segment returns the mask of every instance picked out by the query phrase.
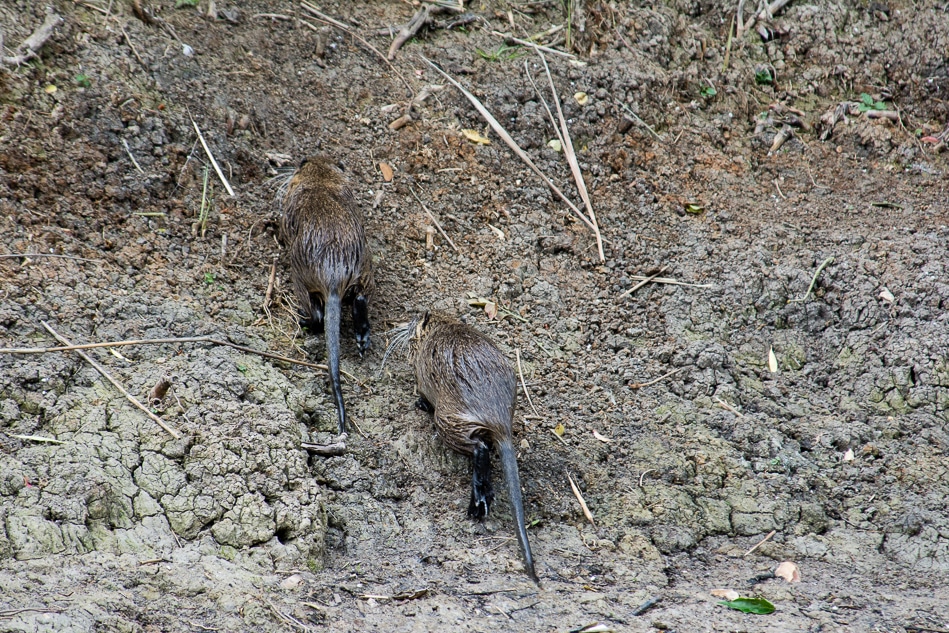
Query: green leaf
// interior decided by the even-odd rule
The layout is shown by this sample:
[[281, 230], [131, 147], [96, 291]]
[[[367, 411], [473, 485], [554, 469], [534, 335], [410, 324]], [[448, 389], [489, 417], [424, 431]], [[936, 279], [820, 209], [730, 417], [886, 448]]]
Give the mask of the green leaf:
[[777, 608], [767, 600], [762, 598], [739, 598], [732, 601], [721, 601], [717, 603], [746, 613], [759, 614], [765, 615], [773, 613]]
[[174, 8], [189, 7], [193, 7], [198, 5], [199, 0], [177, 0]]
[[872, 96], [867, 93], [861, 93], [860, 98], [862, 103], [868, 106], [872, 106], [874, 102]]

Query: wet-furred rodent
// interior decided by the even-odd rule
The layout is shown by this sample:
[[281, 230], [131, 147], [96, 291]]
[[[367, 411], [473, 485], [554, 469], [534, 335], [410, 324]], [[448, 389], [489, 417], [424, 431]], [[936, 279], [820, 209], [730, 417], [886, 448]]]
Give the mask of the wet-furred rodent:
[[443, 441], [453, 450], [472, 457], [473, 474], [469, 515], [480, 520], [487, 515], [494, 497], [491, 481], [490, 449], [492, 445], [498, 448], [516, 524], [517, 536], [527, 572], [536, 583], [537, 578], [526, 530], [520, 484], [513, 441], [512, 428], [516, 397], [516, 377], [511, 364], [491, 339], [469, 326], [458, 322], [444, 315], [428, 312], [396, 331], [392, 346], [399, 347], [408, 345], [410, 362], [414, 370], [421, 398], [420, 406], [433, 414], [436, 426]]
[[340, 386], [340, 325], [342, 304], [351, 305], [356, 340], [360, 355], [370, 346], [370, 326], [368, 318], [368, 299], [373, 286], [371, 260], [361, 216], [343, 173], [334, 161], [325, 157], [313, 157], [303, 161], [301, 165], [287, 180], [278, 197], [281, 213], [281, 238], [289, 253], [293, 289], [301, 308], [301, 324], [316, 332], [325, 331], [331, 388], [337, 407], [340, 433], [346, 432], [346, 414]]

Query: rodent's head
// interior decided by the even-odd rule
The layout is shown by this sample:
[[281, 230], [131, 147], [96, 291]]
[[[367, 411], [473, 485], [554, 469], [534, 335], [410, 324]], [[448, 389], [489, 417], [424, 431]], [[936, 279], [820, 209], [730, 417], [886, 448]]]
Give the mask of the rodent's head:
[[345, 177], [340, 163], [326, 156], [318, 155], [303, 160], [295, 175], [295, 179], [310, 181], [316, 181], [326, 185], [334, 184], [341, 185], [345, 183]]
[[401, 353], [407, 351], [411, 357], [418, 345], [438, 324], [452, 322], [453, 320], [445, 315], [437, 312], [426, 311], [408, 322], [400, 324], [385, 334], [390, 341], [385, 353], [383, 361], [383, 367], [391, 354], [395, 352]]

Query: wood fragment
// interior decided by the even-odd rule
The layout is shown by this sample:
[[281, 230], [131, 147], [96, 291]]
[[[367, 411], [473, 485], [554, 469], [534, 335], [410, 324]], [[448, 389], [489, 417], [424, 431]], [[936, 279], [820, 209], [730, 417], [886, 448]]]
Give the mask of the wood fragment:
[[662, 140], [658, 133], [637, 115], [624, 103], [617, 101], [615, 102], [637, 123], [646, 129], [656, 140], [660, 141]]
[[653, 283], [665, 284], [697, 288], [710, 288], [714, 287], [714, 284], [697, 284], [686, 282], [682, 282], [671, 278], [659, 277], [651, 278], [650, 276], [630, 275], [630, 279], [637, 280], [648, 280]]
[[832, 264], [835, 260], [835, 256], [830, 256], [824, 260], [815, 272], [805, 295], [801, 298], [788, 300], [788, 303], [804, 302], [809, 296], [820, 274], [828, 265]]
[[541, 51], [537, 50], [538, 55], [542, 61], [557, 111], [561, 129], [561, 136], [564, 142], [563, 149], [581, 197], [591, 221], [597, 244], [599, 257], [601, 262], [605, 262], [605, 256], [603, 248], [603, 243], [597, 221], [585, 183], [581, 172], [567, 124], [561, 108], [560, 101], [546, 59]]
[[397, 52], [405, 42], [413, 37], [424, 27], [431, 21], [431, 9], [429, 5], [423, 3], [422, 5], [408, 23], [403, 26], [391, 44], [387, 54], [387, 60], [392, 61], [395, 57]]
[[713, 399], [719, 406], [728, 411], [731, 412], [737, 416], [743, 418], [745, 415], [733, 406], [719, 397], [714, 395]]
[[409, 187], [410, 191], [422, 207], [423, 209], [432, 221], [439, 232], [443, 236], [454, 251], [458, 251], [457, 247], [441, 226], [439, 222], [432, 212], [427, 208], [415, 192], [413, 188]]
[[235, 196], [234, 192], [224, 175], [221, 169], [206, 142], [196, 122], [192, 117], [191, 121], [198, 136], [199, 140], [222, 183], [230, 196]]
[[657, 383], [681, 371], [685, 367], [680, 367], [666, 373], [659, 377], [644, 383], [632, 383], [628, 386], [632, 389], [640, 389]]
[[148, 67], [137, 51], [124, 27], [120, 24], [119, 26], [122, 33], [125, 41], [128, 46], [139, 63], [145, 71], [149, 71]]
[[[142, 339], [95, 343], [75, 345], [69, 344], [59, 347], [35, 348], [0, 348], [0, 353], [23, 354], [37, 354], [109, 347], [115, 347], [133, 345], [156, 344], [205, 343], [227, 346], [240, 351], [291, 364], [328, 371], [328, 367], [323, 364], [316, 364], [250, 348], [227, 341], [205, 336], [206, 337], [192, 337], [157, 339]], [[340, 373], [355, 383], [360, 384], [359, 380], [350, 373], [342, 369]]]
[[0, 255], [0, 259], [15, 258], [23, 258], [27, 259], [34, 258], [57, 258], [96, 263], [105, 263], [105, 260], [97, 259], [93, 259], [59, 254], [43, 253], [19, 253], [15, 254], [4, 254]]
[[311, 453], [322, 456], [340, 456], [345, 454], [347, 450], [345, 442], [338, 442], [327, 444], [319, 444], [307, 442], [301, 442], [300, 447]]
[[533, 403], [524, 378], [521, 361], [519, 348], [515, 348], [516, 361], [518, 372], [520, 378], [523, 391], [528, 402], [535, 415], [540, 416], [540, 415]]
[[573, 492], [579, 503], [584, 515], [595, 529], [596, 525], [593, 516], [588, 507], [579, 489], [572, 478], [569, 473], [566, 473]]
[[865, 113], [866, 118], [871, 119], [887, 119], [894, 122], [900, 122], [900, 116], [897, 111], [881, 110], [867, 110]]
[[31, 435], [7, 434], [11, 437], [25, 441], [54, 444], [61, 445], [67, 443], [64, 441], [41, 436]]
[[37, 53], [53, 34], [57, 26], [63, 23], [63, 18], [53, 11], [52, 7], [48, 7], [44, 22], [14, 50], [14, 55], [0, 57], [0, 61], [6, 64], [17, 66], [24, 63], [30, 59], [37, 56]]
[[164, 398], [172, 384], [172, 377], [164, 374], [148, 393], [148, 403], [153, 406], [160, 403]]
[[632, 294], [642, 287], [658, 278], [669, 266], [663, 266], [658, 272], [644, 279], [634, 286], [620, 295], [618, 299], [623, 299]]
[[[176, 439], [182, 438], [179, 432], [167, 424], [143, 405], [113, 378], [106, 369], [82, 351], [76, 350], [78, 355], [91, 365], [132, 403], [154, 421], [163, 429], [170, 434]], [[43, 327], [58, 340], [66, 346], [71, 346], [70, 341], [56, 332], [46, 321], [41, 321]]]
[[[376, 48], [364, 38], [355, 33], [351, 28], [344, 24], [319, 11], [316, 7], [304, 1], [301, 4], [302, 8], [314, 16], [320, 21], [335, 27], [343, 31], [361, 43], [385, 62], [392, 72], [398, 76], [407, 89], [409, 95], [414, 93], [412, 87], [402, 74], [392, 65], [391, 61]], [[314, 30], [318, 30], [311, 25], [302, 20], [298, 20]]]
[[657, 605], [662, 601], [662, 597], [651, 597], [634, 610], [631, 615], [636, 616], [642, 615], [646, 611], [651, 608]]
[[769, 4], [765, 0], [759, 4], [762, 8], [751, 16], [745, 24], [742, 30], [745, 31], [749, 31], [754, 25], [757, 20], [762, 19], [771, 19], [775, 13], [789, 3], [791, 0], [776, 0]]
[[744, 556], [748, 556], [766, 542], [770, 539], [776, 534], [776, 530], [773, 530], [767, 534], [763, 539], [742, 555]]
[[570, 59], [576, 59], [576, 55], [538, 44], [534, 42], [514, 37], [510, 34], [503, 33], [493, 30], [489, 32], [495, 36], [504, 38], [504, 43], [509, 45], [516, 44], [532, 48], [540, 53], [540, 51]]
[[457, 88], [468, 99], [502, 139], [544, 182], [568, 207], [580, 220], [592, 230], [594, 228], [589, 218], [574, 205], [556, 185], [541, 171], [493, 116], [475, 96], [468, 91], [457, 81], [424, 56], [419, 56], [428, 64]]
[[266, 290], [262, 308], [264, 312], [269, 314], [269, 308], [276, 279], [276, 262], [272, 262], [267, 288]]
[[140, 174], [144, 175], [145, 173], [137, 161], [132, 153], [129, 145], [126, 139], [123, 137], [122, 141], [126, 152], [133, 164]]

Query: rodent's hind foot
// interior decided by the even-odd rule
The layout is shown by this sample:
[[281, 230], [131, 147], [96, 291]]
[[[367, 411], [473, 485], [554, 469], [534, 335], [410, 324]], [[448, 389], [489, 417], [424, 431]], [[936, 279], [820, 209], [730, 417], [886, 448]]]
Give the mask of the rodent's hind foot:
[[368, 351], [371, 345], [370, 334], [367, 330], [365, 333], [359, 333], [357, 332], [356, 336], [357, 346], [358, 352], [361, 358], [367, 350]]
[[468, 516], [480, 520], [484, 519], [488, 514], [494, 499], [494, 493], [491, 481], [491, 464], [490, 447], [482, 442], [475, 448], [472, 458], [472, 465], [473, 469], [471, 497], [468, 509]]

